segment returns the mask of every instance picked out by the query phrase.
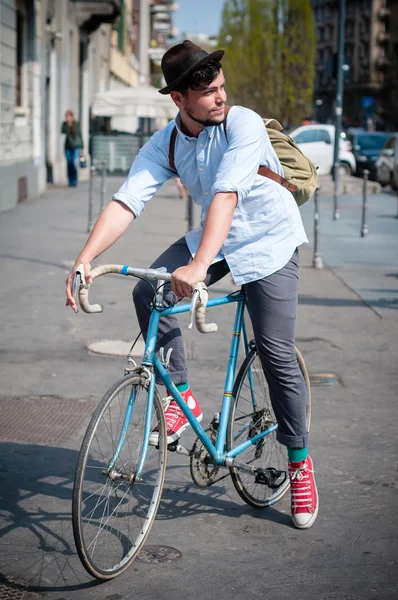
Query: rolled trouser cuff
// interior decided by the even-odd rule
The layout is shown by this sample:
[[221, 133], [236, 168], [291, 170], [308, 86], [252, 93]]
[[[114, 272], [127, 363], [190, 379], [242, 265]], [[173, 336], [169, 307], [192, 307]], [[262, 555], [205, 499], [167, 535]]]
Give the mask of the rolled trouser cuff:
[[279, 443], [290, 448], [296, 448], [300, 449], [308, 446], [308, 433], [304, 435], [300, 436], [296, 436], [284, 434], [277, 428], [276, 434], [276, 438]]
[[[180, 385], [188, 383], [188, 371], [186, 367], [184, 370], [178, 371], [169, 372], [169, 375], [174, 385]], [[159, 384], [163, 384], [163, 382], [158, 375], [156, 378], [156, 383]]]

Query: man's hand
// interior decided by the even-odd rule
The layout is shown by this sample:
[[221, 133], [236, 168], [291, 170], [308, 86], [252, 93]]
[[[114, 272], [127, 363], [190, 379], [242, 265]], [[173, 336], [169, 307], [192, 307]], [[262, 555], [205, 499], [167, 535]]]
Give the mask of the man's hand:
[[92, 284], [91, 267], [90, 263], [85, 263], [81, 261], [77, 260], [66, 280], [66, 306], [70, 306], [76, 312], [77, 305], [76, 300], [73, 295], [73, 281], [76, 270], [79, 265], [83, 263], [85, 279], [88, 284]]
[[203, 266], [196, 265], [194, 261], [186, 266], [181, 267], [177, 269], [172, 273], [171, 288], [174, 293], [181, 298], [186, 297], [192, 297], [194, 286], [199, 282], [203, 282], [207, 274], [207, 269]]

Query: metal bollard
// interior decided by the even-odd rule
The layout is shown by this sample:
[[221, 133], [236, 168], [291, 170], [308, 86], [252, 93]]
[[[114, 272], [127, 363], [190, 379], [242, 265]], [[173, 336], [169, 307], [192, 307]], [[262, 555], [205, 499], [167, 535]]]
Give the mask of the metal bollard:
[[91, 232], [93, 225], [93, 192], [95, 172], [96, 168], [94, 163], [92, 163], [90, 167], [89, 193], [88, 216], [88, 222], [87, 233]]
[[339, 184], [340, 168], [340, 164], [341, 163], [337, 162], [334, 164], [333, 173], [334, 186], [333, 203], [333, 220], [338, 220], [340, 216], [340, 214], [338, 204], [338, 190]]
[[187, 213], [188, 231], [191, 231], [194, 227], [194, 203], [192, 198], [190, 194], [187, 194]]
[[366, 222], [367, 204], [367, 186], [369, 173], [370, 172], [366, 169], [365, 168], [363, 178], [364, 176], [363, 191], [362, 214], [362, 216], [361, 237], [365, 237], [368, 233], [368, 226]]
[[398, 188], [397, 191], [397, 212], [395, 218], [398, 219]]
[[323, 261], [321, 255], [319, 251], [319, 233], [320, 229], [319, 218], [319, 187], [317, 187], [314, 194], [314, 247], [313, 262], [312, 267], [318, 269], [323, 269]]
[[106, 172], [107, 164], [105, 160], [104, 159], [101, 163], [101, 184], [100, 205], [100, 212], [102, 212], [104, 208], [105, 204], [106, 184]]

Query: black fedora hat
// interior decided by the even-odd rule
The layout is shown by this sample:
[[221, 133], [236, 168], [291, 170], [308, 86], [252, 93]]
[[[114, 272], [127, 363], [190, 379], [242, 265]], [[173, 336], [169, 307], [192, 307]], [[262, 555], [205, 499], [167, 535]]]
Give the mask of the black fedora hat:
[[204, 50], [190, 41], [185, 39], [185, 41], [170, 48], [164, 55], [161, 63], [161, 67], [167, 86], [158, 91], [162, 94], [168, 94], [186, 77], [199, 66], [205, 62], [212, 60], [220, 61], [224, 54], [224, 50], [217, 50], [209, 54]]

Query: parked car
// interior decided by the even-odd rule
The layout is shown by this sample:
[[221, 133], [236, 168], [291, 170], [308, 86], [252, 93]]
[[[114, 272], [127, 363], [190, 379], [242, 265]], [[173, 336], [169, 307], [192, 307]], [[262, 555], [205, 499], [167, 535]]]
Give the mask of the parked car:
[[380, 152], [379, 156], [376, 162], [376, 179], [382, 186], [389, 185], [394, 189], [398, 190], [398, 132], [396, 133], [390, 134], [384, 146]]
[[356, 169], [355, 174], [358, 176], [362, 176], [365, 169], [369, 170], [369, 179], [375, 180], [376, 176], [376, 161], [380, 152], [384, 145], [390, 134], [386, 132], [369, 132], [365, 130], [360, 130], [350, 131], [347, 131], [347, 137], [352, 145], [352, 150], [356, 160]]
[[[335, 130], [335, 126], [327, 124], [316, 124], [312, 125], [304, 125], [297, 128], [290, 132], [289, 135], [297, 144], [305, 155], [311, 160], [318, 169], [318, 174], [323, 175], [332, 173], [333, 167]], [[348, 174], [354, 173], [356, 169], [356, 163], [351, 144], [346, 138], [345, 133], [342, 133], [339, 148], [339, 156], [340, 166], [343, 171]]]

